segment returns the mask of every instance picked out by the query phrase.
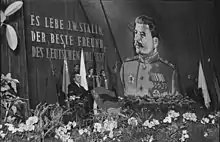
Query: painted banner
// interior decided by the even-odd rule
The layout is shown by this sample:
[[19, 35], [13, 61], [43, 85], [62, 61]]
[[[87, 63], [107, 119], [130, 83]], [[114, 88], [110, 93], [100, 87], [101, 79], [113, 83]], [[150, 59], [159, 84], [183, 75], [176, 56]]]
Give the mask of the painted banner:
[[104, 43], [103, 39], [104, 33], [102, 27], [95, 23], [90, 23], [85, 12], [80, 5], [79, 1], [59, 0], [33, 0], [29, 1], [25, 1], [25, 29], [28, 66], [28, 70], [31, 105], [32, 107], [36, 106], [39, 102], [55, 103], [58, 99], [59, 92], [62, 81], [62, 69], [64, 56], [67, 60], [69, 69], [70, 77], [72, 77], [73, 67], [75, 64], [79, 64], [80, 58], [80, 49], [84, 48], [84, 53], [86, 68], [87, 69], [92, 66], [93, 56], [93, 52], [94, 52], [97, 64], [97, 71], [103, 69], [104, 55]]

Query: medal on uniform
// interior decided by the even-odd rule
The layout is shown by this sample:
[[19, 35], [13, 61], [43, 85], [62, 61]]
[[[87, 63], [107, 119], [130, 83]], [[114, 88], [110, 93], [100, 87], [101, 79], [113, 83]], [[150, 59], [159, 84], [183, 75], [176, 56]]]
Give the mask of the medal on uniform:
[[135, 79], [132, 75], [129, 75], [128, 80], [129, 83], [133, 84]]
[[147, 67], [145, 64], [142, 64], [142, 68], [144, 71]]

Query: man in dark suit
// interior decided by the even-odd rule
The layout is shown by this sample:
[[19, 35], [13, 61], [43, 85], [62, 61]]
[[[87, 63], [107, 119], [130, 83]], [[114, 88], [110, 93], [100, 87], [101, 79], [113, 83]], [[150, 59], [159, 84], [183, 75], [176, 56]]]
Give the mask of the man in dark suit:
[[72, 80], [71, 84], [68, 85], [68, 97], [73, 96], [73, 95], [81, 98], [82, 99], [84, 98], [87, 92], [84, 88], [85, 87], [81, 86], [81, 77], [79, 73], [74, 73], [73, 78], [73, 82]]
[[86, 113], [89, 113], [92, 109], [92, 103], [94, 102], [91, 102], [92, 95], [87, 91], [85, 89], [82, 85], [81, 87], [81, 77], [79, 73], [74, 73], [73, 77], [73, 81], [72, 82], [68, 87], [68, 97], [73, 96], [80, 97], [81, 101], [82, 99], [84, 103], [84, 107], [86, 111]]

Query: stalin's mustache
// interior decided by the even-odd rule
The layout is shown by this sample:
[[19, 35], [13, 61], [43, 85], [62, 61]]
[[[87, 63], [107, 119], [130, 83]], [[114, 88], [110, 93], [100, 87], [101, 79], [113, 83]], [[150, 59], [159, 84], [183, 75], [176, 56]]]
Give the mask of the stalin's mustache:
[[137, 48], [143, 48], [143, 46], [141, 42], [137, 41], [136, 40], [134, 46]]

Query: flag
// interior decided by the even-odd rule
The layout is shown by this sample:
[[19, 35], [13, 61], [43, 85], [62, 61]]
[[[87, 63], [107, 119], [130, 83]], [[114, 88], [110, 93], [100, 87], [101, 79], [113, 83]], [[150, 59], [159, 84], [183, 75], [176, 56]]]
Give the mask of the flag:
[[[63, 72], [62, 85], [62, 91], [65, 95], [65, 98], [68, 99], [68, 95], [67, 97], [68, 91], [68, 86], [70, 83], [70, 78], [68, 69], [68, 65], [66, 57], [66, 55], [64, 55], [64, 59], [63, 70], [62, 74]], [[68, 100], [67, 103], [67, 108], [70, 109], [70, 105]], [[64, 51], [65, 49], [65, 44], [64, 46]]]
[[110, 65], [108, 60], [107, 59], [107, 54], [105, 54], [105, 69], [107, 72], [109, 80], [109, 86], [108, 88], [114, 92], [118, 96], [123, 96], [123, 90], [124, 90], [121, 80], [120, 75], [120, 71], [121, 63], [122, 65], [121, 59], [119, 55], [119, 53], [116, 48], [115, 51], [116, 58], [114, 62], [114, 66], [112, 66]]
[[204, 101], [204, 105], [205, 103], [206, 108], [209, 108], [211, 100], [210, 99], [209, 93], [208, 90], [206, 81], [203, 70], [201, 61], [200, 60], [199, 67], [198, 82], [198, 88], [201, 88], [202, 90]]
[[81, 86], [83, 86], [85, 90], [88, 90], [88, 87], [86, 75], [86, 71], [84, 59], [84, 54], [83, 49], [81, 49], [81, 53], [80, 66], [80, 70], [81, 82]]
[[70, 83], [70, 78], [68, 69], [68, 65], [67, 60], [65, 55], [64, 57], [63, 72], [62, 87], [62, 92], [64, 92], [67, 96], [68, 92], [68, 86]]

